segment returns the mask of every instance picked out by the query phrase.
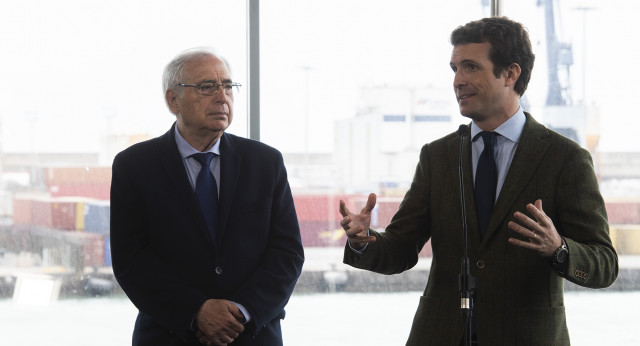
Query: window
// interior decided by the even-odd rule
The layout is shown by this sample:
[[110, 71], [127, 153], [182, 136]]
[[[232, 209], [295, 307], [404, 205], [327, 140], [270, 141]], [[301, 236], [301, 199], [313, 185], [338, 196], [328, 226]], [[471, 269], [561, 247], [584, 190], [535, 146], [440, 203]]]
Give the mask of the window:
[[[115, 154], [131, 144], [166, 132], [175, 119], [165, 106], [161, 89], [161, 75], [165, 64], [180, 51], [197, 46], [214, 46], [230, 61], [234, 80], [243, 84], [235, 103], [235, 116], [229, 132], [247, 137], [247, 2], [193, 0], [182, 3], [116, 0], [106, 2], [26, 0], [7, 3], [0, 12], [0, 40], [3, 44], [0, 120], [0, 306], [1, 344], [28, 345], [44, 342], [55, 345], [84, 345], [89, 334], [96, 345], [129, 344], [137, 309], [114, 286], [109, 267], [108, 221], [110, 165]], [[415, 269], [393, 277], [352, 270], [341, 263], [345, 237], [339, 225], [338, 203], [342, 198], [352, 209], [360, 209], [370, 191], [379, 194], [372, 225], [381, 230], [389, 223], [410, 184], [422, 145], [453, 131], [468, 120], [460, 115], [453, 95], [449, 35], [456, 26], [490, 15], [488, 0], [425, 1], [421, 0], [382, 1], [362, 0], [275, 0], [260, 2], [261, 140], [283, 152], [295, 200], [307, 259], [283, 325], [285, 344], [349, 345], [354, 342], [346, 316], [359, 315], [363, 335], [359, 342], [374, 344], [404, 344], [429, 269], [430, 245], [425, 246]], [[612, 239], [629, 273], [640, 250], [640, 147], [633, 142], [640, 122], [626, 100], [640, 76], [628, 63], [640, 59], [640, 49], [629, 39], [639, 33], [632, 25], [640, 7], [635, 1], [502, 1], [502, 14], [525, 24], [530, 33], [537, 62], [522, 106], [546, 125], [572, 138], [591, 151], [607, 205]], [[576, 332], [601, 327], [604, 315], [624, 338], [634, 318], [620, 313], [618, 306], [639, 301], [637, 292], [615, 292], [640, 286], [637, 277], [622, 275], [616, 288], [579, 294], [567, 287], [568, 324], [575, 344], [604, 344], [597, 334]], [[392, 323], [399, 333], [382, 337], [373, 322]], [[548, 33], [559, 43], [550, 46], [546, 30], [552, 17], [555, 28]], [[614, 59], [624, 67], [617, 70], [611, 66]], [[547, 57], [554, 46], [556, 61]], [[70, 333], [69, 325], [85, 333]], [[375, 304], [376, 311], [359, 310]]]
[[[108, 244], [110, 167], [115, 154], [129, 145], [165, 133], [176, 119], [165, 106], [162, 90], [162, 74], [165, 64], [179, 52], [196, 46], [213, 46], [231, 62], [232, 75], [239, 83], [246, 84], [246, 4], [241, 1], [216, 1], [196, 0], [185, 2], [113, 0], [105, 2], [28, 0], [3, 3], [0, 17], [1, 65], [3, 69], [0, 91], [2, 102], [0, 112], [0, 320], [3, 327], [0, 344], [29, 345], [44, 343], [55, 345], [86, 345], [88, 337], [104, 345], [129, 345], [137, 310], [113, 285]], [[236, 113], [230, 132], [246, 137], [246, 89], [236, 94]]]
[[[313, 2], [280, 0], [263, 4], [261, 8], [261, 65], [263, 80], [261, 107], [261, 140], [283, 151], [294, 193], [307, 254], [304, 273], [295, 291], [301, 293], [323, 289], [327, 291], [377, 293], [358, 301], [356, 308], [339, 294], [332, 295], [316, 307], [333, 306], [333, 315], [324, 316], [334, 326], [329, 333], [312, 334], [328, 344], [336, 344], [354, 337], [343, 331], [352, 319], [338, 320], [335, 309], [344, 310], [346, 316], [359, 315], [359, 331], [376, 337], [358, 341], [376, 344], [401, 344], [405, 342], [420, 292], [409, 298], [402, 296], [404, 291], [421, 292], [425, 286], [430, 257], [429, 244], [423, 251], [417, 267], [397, 276], [384, 276], [351, 269], [341, 263], [345, 237], [339, 225], [338, 201], [343, 198], [353, 210], [360, 210], [370, 192], [378, 193], [378, 204], [372, 215], [372, 226], [382, 230], [390, 221], [411, 182], [421, 146], [454, 131], [469, 120], [460, 116], [452, 90], [453, 76], [448, 65], [451, 52], [448, 35], [459, 25], [489, 15], [488, 1], [427, 2], [423, 1], [333, 1]], [[522, 103], [526, 111], [555, 130], [579, 142], [592, 153], [609, 213], [612, 237], [624, 263], [637, 251], [639, 184], [634, 162], [640, 155], [637, 147], [629, 147], [638, 122], [620, 99], [619, 86], [628, 84], [636, 72], [612, 73], [609, 51], [629, 62], [640, 53], [636, 46], [616, 39], [631, 32], [623, 26], [632, 22], [635, 5], [622, 1], [586, 3], [582, 1], [514, 1], [504, 0], [502, 14], [521, 22], [528, 28], [536, 57], [534, 73]], [[568, 321], [575, 344], [599, 344], [593, 337], [581, 339], [574, 330], [583, 315], [602, 322], [595, 311], [581, 312], [568, 284]], [[556, 65], [549, 66], [546, 21], [550, 14], [546, 6], [553, 6], [554, 30], [550, 31], [558, 39]], [[404, 331], [389, 340], [383, 340], [375, 328], [378, 322]], [[267, 80], [288, 80], [294, 86], [287, 90], [286, 103]], [[287, 322], [294, 330], [305, 329], [304, 322], [297, 323], [295, 312], [290, 309]], [[620, 289], [627, 281], [622, 275], [616, 288], [588, 292], [595, 295]], [[291, 299], [315, 305], [314, 298], [301, 294]], [[310, 280], [309, 272], [332, 274], [324, 280]], [[383, 311], [370, 313], [359, 309], [370, 304]], [[612, 302], [619, 297], [596, 296], [588, 299], [602, 299]], [[555, 90], [555, 100], [547, 102], [550, 89]], [[406, 313], [398, 317], [395, 307]], [[386, 302], [394, 307], [384, 310]], [[551, 89], [549, 79], [557, 86]]]

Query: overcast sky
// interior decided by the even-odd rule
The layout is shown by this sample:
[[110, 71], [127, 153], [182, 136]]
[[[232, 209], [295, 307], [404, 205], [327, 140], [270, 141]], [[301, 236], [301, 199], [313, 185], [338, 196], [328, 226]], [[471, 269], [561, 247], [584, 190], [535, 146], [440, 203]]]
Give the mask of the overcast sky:
[[[0, 86], [0, 105], [1, 149], [7, 152], [98, 152], [107, 133], [160, 135], [167, 130], [174, 119], [165, 107], [160, 82], [163, 66], [178, 52], [194, 46], [215, 46], [232, 62], [234, 79], [246, 85], [245, 1], [190, 0], [181, 2], [169, 1], [4, 0], [0, 5], [0, 65], [3, 69]], [[450, 89], [453, 76], [448, 66], [450, 56], [449, 33], [458, 25], [488, 15], [480, 0], [438, 1], [410, 0], [389, 1], [355, 0], [272, 0], [261, 2], [262, 140], [286, 152], [299, 151], [304, 133], [304, 113], [309, 105], [311, 151], [333, 151], [334, 121], [355, 115], [359, 87], [384, 84], [430, 85]], [[586, 86], [588, 103], [597, 105], [601, 111], [601, 151], [638, 151], [640, 146], [630, 143], [640, 125], [640, 119], [626, 104], [629, 97], [633, 100], [640, 74], [634, 63], [640, 60], [640, 47], [632, 41], [640, 32], [634, 23], [640, 8], [636, 0], [587, 1], [565, 0], [561, 2], [559, 35], [574, 45], [573, 96], [576, 103], [582, 100], [582, 67], [586, 56]], [[544, 21], [536, 0], [517, 0], [517, 7], [504, 0], [504, 13], [529, 27], [537, 58], [533, 76], [527, 96], [533, 102], [543, 103], [546, 95], [546, 58], [544, 54]], [[236, 117], [229, 131], [246, 136], [246, 87], [236, 98]], [[595, 7], [586, 16], [589, 26], [583, 31], [583, 13], [573, 8], [586, 5]], [[305, 89], [307, 77], [310, 83], [308, 98]]]

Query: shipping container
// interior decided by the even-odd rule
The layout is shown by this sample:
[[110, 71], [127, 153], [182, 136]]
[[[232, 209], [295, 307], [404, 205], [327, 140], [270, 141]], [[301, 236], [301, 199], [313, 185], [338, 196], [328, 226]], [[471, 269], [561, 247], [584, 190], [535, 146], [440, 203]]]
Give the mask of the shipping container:
[[354, 196], [346, 195], [294, 195], [293, 197], [297, 215], [299, 221], [328, 221], [340, 220], [342, 217], [339, 212], [339, 202], [341, 199], [347, 201]]
[[81, 197], [54, 197], [39, 195], [22, 195], [14, 198], [14, 204], [17, 208], [14, 207], [14, 223], [30, 225], [43, 228], [67, 230], [84, 230], [85, 226], [84, 207], [85, 203], [98, 200]]
[[105, 260], [105, 240], [103, 235], [84, 232], [71, 232], [66, 230], [39, 228], [34, 228], [30, 232], [33, 241], [42, 252], [42, 264], [46, 267], [54, 267], [59, 266], [64, 267], [75, 272], [84, 272], [86, 267], [100, 267], [104, 266]]
[[49, 187], [50, 193], [52, 197], [65, 197], [74, 196], [98, 199], [101, 200], [108, 200], [110, 197], [110, 183], [60, 183], [62, 184], [52, 185]]
[[299, 221], [303, 247], [327, 247], [344, 246], [346, 240], [346, 236], [344, 231], [339, 224], [339, 220], [333, 221]]
[[104, 238], [105, 252], [104, 250], [105, 258], [104, 265], [107, 266], [112, 266], [111, 250], [110, 245], [110, 236], [105, 236]]
[[96, 200], [92, 201], [88, 201], [84, 203], [84, 227], [85, 231], [104, 235], [109, 234], [110, 226], [110, 201], [104, 200]]
[[72, 263], [78, 268], [91, 267], [101, 267], [105, 265], [105, 240], [104, 236], [97, 234], [82, 232], [64, 232], [64, 241], [70, 251], [71, 256], [73, 259]]
[[112, 171], [110, 166], [103, 166], [99, 167], [50, 167], [46, 169], [46, 179], [48, 186], [52, 186], [70, 183], [75, 184], [105, 184], [109, 185], [111, 181], [111, 175]]
[[17, 225], [31, 224], [32, 222], [33, 196], [24, 196], [18, 195], [13, 198], [13, 223]]
[[608, 218], [609, 223], [613, 225], [616, 224], [640, 224], [640, 202], [607, 202], [606, 207]]

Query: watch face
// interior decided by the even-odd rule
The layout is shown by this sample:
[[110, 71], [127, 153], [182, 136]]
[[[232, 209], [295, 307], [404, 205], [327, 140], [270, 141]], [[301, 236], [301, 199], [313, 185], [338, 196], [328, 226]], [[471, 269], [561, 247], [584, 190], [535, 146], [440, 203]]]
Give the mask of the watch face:
[[556, 261], [559, 263], [565, 263], [567, 259], [568, 255], [568, 251], [567, 250], [563, 248], [558, 251], [556, 255]]

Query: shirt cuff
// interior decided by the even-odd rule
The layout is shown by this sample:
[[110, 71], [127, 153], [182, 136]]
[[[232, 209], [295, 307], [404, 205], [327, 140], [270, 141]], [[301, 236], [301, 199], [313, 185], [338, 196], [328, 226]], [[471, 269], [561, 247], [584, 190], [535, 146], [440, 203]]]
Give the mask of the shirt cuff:
[[242, 323], [245, 324], [251, 321], [251, 316], [248, 312], [244, 306], [238, 303], [232, 301], [230, 302], [237, 306], [240, 311], [241, 311], [245, 318], [245, 321]]
[[[361, 249], [358, 250], [352, 247], [349, 240], [347, 240], [347, 243], [350, 249], [359, 255], [363, 255], [365, 252], [369, 244], [370, 243], [365, 244], [365, 246]], [[370, 234], [370, 230], [368, 230], [367, 235], [368, 237]]]

